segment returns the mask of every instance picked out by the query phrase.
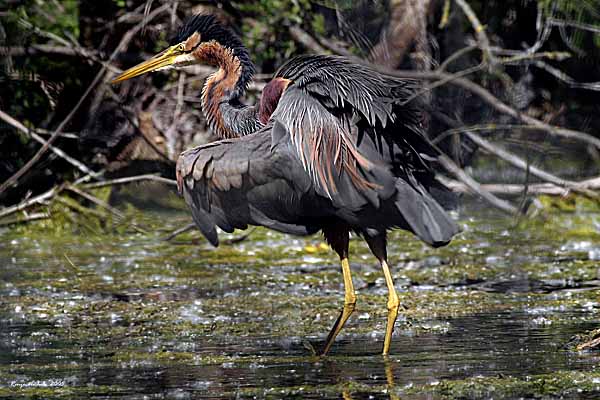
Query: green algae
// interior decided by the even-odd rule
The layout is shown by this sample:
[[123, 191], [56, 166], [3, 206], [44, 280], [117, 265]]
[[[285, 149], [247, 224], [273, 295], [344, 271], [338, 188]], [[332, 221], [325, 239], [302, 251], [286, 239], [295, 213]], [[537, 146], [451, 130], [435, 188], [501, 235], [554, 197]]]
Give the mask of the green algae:
[[492, 397], [503, 398], [545, 398], [549, 397], [560, 398], [570, 398], [600, 393], [600, 372], [557, 371], [550, 374], [544, 374], [521, 377], [476, 377], [463, 380], [447, 380], [435, 381], [428, 385], [416, 386], [406, 390], [393, 390], [400, 395], [423, 394], [450, 399], [484, 399]]
[[[371, 365], [382, 374], [379, 352], [385, 326], [387, 294], [381, 271], [362, 239], [351, 240], [351, 260], [358, 301], [356, 311], [338, 339], [338, 343], [369, 343], [371, 354], [349, 357], [335, 347], [329, 361], [312, 357], [312, 351], [320, 348], [343, 303], [343, 290], [339, 262], [320, 237], [292, 238], [259, 227], [245, 241], [213, 249], [194, 231], [168, 242], [162, 240], [169, 232], [190, 222], [187, 213], [141, 213], [131, 205], [120, 208], [129, 221], [121, 222], [92, 213], [85, 217], [86, 225], [80, 226], [81, 213], [65, 206], [50, 220], [1, 230], [0, 259], [5, 267], [0, 272], [0, 319], [15, 329], [10, 334], [17, 345], [9, 349], [16, 362], [0, 362], [0, 396], [9, 396], [11, 383], [25, 376], [82, 374], [92, 357], [94, 368], [105, 370], [145, 368], [184, 370], [194, 367], [252, 371], [290, 365], [295, 369], [326, 364], [349, 370], [359, 364]], [[574, 326], [593, 327], [600, 318], [597, 262], [592, 252], [600, 243], [595, 223], [600, 217], [590, 208], [577, 205], [566, 211], [553, 207], [543, 220], [511, 221], [495, 217], [463, 222], [465, 229], [449, 247], [433, 250], [404, 232], [392, 232], [389, 239], [389, 256], [402, 307], [395, 331], [404, 339], [440, 340], [460, 333], [460, 318], [492, 315], [501, 320], [518, 314], [530, 329], [546, 334], [566, 330], [560, 341], [549, 344], [551, 349], [564, 348]], [[546, 374], [438, 379], [434, 385], [417, 381], [396, 386], [379, 379], [347, 380], [340, 376], [318, 385], [297, 379], [283, 386], [231, 388], [220, 382], [219, 396], [273, 397], [323, 394], [335, 398], [363, 393], [391, 394], [403, 398], [425, 394], [444, 398], [558, 396], [598, 392], [596, 371], [572, 371], [556, 368], [557, 380]], [[31, 398], [85, 396], [91, 392], [117, 395], [123, 388], [118, 385], [93, 385], [56, 388], [18, 388], [20, 395]], [[263, 354], [255, 348], [260, 341], [285, 344], [273, 353]], [[419, 354], [419, 362], [436, 362], [436, 353]], [[408, 348], [392, 347], [402, 357]], [[133, 229], [133, 222], [149, 233]], [[469, 352], [455, 356], [469, 360]], [[461, 343], [469, 348], [468, 336]], [[575, 382], [583, 382], [579, 393]], [[415, 359], [403, 359], [409, 366]]]
[[[49, 387], [35, 386], [35, 381], [31, 387], [29, 383], [24, 383], [22, 387], [17, 384], [10, 387], [0, 387], [0, 398], [14, 398], [18, 396], [22, 398], [46, 400], [47, 399], [72, 399], [76, 397], [85, 398], [90, 395], [90, 389], [86, 387], [68, 386]], [[128, 391], [118, 386], [105, 386], [95, 385], [93, 391], [94, 396], [110, 395], [119, 397], [119, 393]]]

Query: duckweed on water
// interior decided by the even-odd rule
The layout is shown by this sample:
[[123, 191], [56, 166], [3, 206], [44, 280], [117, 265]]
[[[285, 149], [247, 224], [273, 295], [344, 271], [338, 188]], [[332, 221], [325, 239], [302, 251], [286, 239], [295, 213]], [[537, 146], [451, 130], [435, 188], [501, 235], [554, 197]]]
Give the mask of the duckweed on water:
[[[157, 393], [163, 397], [182, 397], [208, 393], [210, 397], [279, 397], [285, 394], [299, 397], [362, 398], [364, 394], [421, 398], [425, 396], [452, 398], [589, 396], [598, 392], [597, 351], [577, 351], [577, 342], [570, 338], [598, 327], [600, 311], [597, 258], [600, 251], [597, 210], [577, 203], [568, 207], [548, 205], [548, 214], [541, 220], [515, 222], [489, 214], [462, 223], [464, 230], [449, 247], [433, 250], [403, 232], [392, 232], [389, 242], [390, 262], [403, 309], [397, 324], [391, 357], [386, 361], [379, 354], [385, 326], [387, 291], [380, 269], [362, 240], [351, 240], [351, 260], [358, 301], [356, 310], [328, 358], [314, 358], [342, 305], [343, 291], [338, 261], [319, 236], [297, 239], [258, 228], [247, 240], [213, 249], [193, 231], [170, 242], [162, 240], [169, 232], [189, 222], [187, 212], [140, 212], [124, 206], [127, 221], [104, 220], [92, 212], [84, 229], [66, 207], [51, 220], [1, 230], [0, 307], [0, 397], [18, 393], [28, 398], [137, 395]], [[53, 378], [65, 385], [50, 387], [40, 384]]]
[[419, 394], [426, 393], [448, 399], [466, 398], [473, 399], [484, 399], [492, 397], [503, 398], [575, 398], [585, 396], [591, 396], [600, 392], [600, 372], [585, 373], [570, 371], [557, 371], [550, 374], [527, 376], [522, 378], [508, 377], [476, 377], [463, 380], [449, 380], [435, 381], [428, 385], [417, 387], [413, 387], [407, 390], [392, 390], [402, 395]]

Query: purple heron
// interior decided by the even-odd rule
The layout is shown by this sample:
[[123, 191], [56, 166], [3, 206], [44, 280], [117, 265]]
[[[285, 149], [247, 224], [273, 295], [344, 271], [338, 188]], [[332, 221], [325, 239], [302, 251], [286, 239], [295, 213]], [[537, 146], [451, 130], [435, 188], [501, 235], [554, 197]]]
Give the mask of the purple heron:
[[397, 228], [409, 231], [434, 248], [447, 244], [459, 229], [443, 207], [453, 197], [450, 191], [435, 179], [432, 167], [438, 152], [424, 135], [419, 107], [415, 102], [403, 103], [415, 92], [415, 82], [386, 75], [368, 67], [337, 56], [310, 55], [293, 58], [280, 68], [263, 90], [259, 104], [251, 107], [240, 102], [255, 71], [247, 49], [236, 35], [210, 15], [197, 15], [188, 20], [179, 31], [171, 46], [152, 58], [122, 73], [112, 82], [119, 82], [150, 71], [183, 67], [199, 63], [214, 66], [218, 70], [207, 79], [202, 92], [202, 107], [211, 128], [221, 140], [186, 151], [179, 158], [176, 171], [178, 186], [191, 210], [195, 223], [211, 244], [218, 245], [217, 227], [227, 232], [256, 225], [293, 235], [309, 235], [320, 231], [341, 260], [345, 291], [344, 306], [326, 341], [323, 354], [327, 353], [338, 334], [355, 308], [356, 300], [348, 257], [349, 233], [353, 232], [363, 237], [382, 268], [389, 293], [387, 305], [388, 312], [383, 354], [388, 354], [394, 325], [398, 314], [399, 302], [387, 261], [386, 231]]

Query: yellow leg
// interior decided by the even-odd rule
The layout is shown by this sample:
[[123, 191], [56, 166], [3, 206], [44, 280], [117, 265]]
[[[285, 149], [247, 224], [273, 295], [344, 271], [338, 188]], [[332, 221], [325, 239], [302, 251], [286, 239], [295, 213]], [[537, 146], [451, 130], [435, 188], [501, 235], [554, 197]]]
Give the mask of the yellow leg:
[[383, 351], [383, 355], [388, 355], [395, 322], [398, 316], [399, 304], [399, 299], [396, 292], [389, 268], [385, 260], [381, 260], [381, 264], [388, 289], [388, 300], [387, 304], [388, 312], [386, 330]]
[[322, 354], [323, 355], [327, 354], [336, 337], [339, 333], [354, 310], [356, 302], [356, 298], [352, 281], [348, 258], [344, 257], [341, 261], [345, 291], [345, 300], [343, 309], [331, 330], [327, 338], [325, 347]]
[[353, 400], [351, 393], [346, 390], [345, 389], [342, 393], [342, 396], [343, 400]]

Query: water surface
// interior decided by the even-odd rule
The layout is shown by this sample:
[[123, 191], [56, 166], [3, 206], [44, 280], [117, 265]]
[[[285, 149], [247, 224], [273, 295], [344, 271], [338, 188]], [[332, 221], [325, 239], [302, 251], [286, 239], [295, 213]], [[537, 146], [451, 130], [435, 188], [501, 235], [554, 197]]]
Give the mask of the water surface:
[[[357, 309], [327, 358], [316, 357], [344, 299], [338, 262], [318, 236], [300, 239], [257, 229], [245, 240], [212, 249], [195, 231], [168, 242], [162, 240], [170, 231], [189, 222], [186, 212], [147, 211], [141, 216], [132, 213], [139, 230], [123, 227], [94, 230], [57, 228], [58, 224], [5, 228], [0, 233], [0, 396], [42, 398], [374, 398], [491, 398], [540, 397], [597, 398], [600, 394], [599, 352], [576, 352], [573, 337], [599, 327], [598, 266], [600, 239], [597, 229], [600, 214], [589, 212], [560, 213], [540, 222], [517, 224], [515, 220], [483, 211], [460, 214], [464, 230], [449, 247], [432, 250], [400, 231], [390, 237], [390, 262], [403, 308], [389, 357], [381, 357], [387, 296], [383, 275], [362, 240], [351, 241], [351, 259], [358, 299]], [[233, 240], [242, 233], [222, 236]]]

